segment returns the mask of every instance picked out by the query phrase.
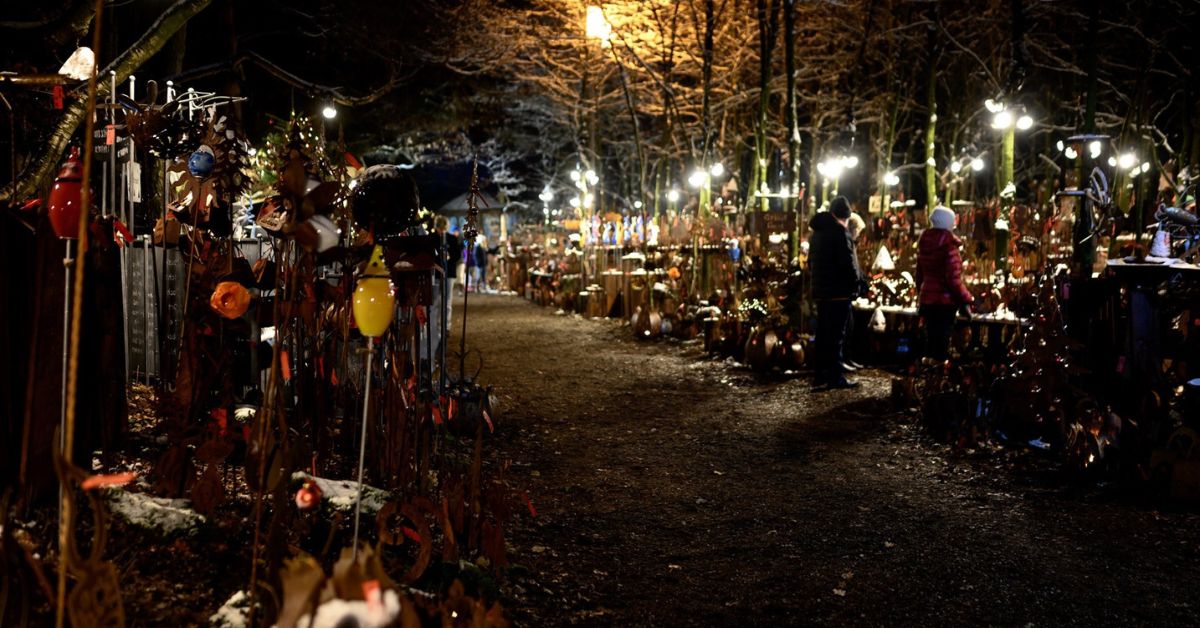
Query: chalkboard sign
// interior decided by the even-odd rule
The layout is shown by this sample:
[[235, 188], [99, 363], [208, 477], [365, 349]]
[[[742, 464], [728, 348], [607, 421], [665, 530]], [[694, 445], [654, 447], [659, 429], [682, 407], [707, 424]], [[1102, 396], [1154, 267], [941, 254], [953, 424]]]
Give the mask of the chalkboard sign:
[[127, 251], [127, 262], [128, 276], [126, 284], [128, 292], [128, 336], [131, 379], [145, 381], [151, 375], [157, 375], [158, 371], [157, 309], [152, 254], [155, 249], [143, 240], [132, 244]]
[[[131, 245], [127, 253], [127, 266], [129, 275], [127, 279], [129, 328], [128, 336], [131, 379], [144, 381], [148, 377], [170, 379], [174, 377], [174, 368], [179, 345], [179, 327], [183, 294], [183, 279], [187, 270], [181, 256], [176, 249], [167, 249], [165, 270], [163, 266], [163, 249], [151, 245], [143, 238]], [[159, 304], [165, 305], [165, 310], [160, 313]], [[160, 338], [166, 342], [160, 346]]]

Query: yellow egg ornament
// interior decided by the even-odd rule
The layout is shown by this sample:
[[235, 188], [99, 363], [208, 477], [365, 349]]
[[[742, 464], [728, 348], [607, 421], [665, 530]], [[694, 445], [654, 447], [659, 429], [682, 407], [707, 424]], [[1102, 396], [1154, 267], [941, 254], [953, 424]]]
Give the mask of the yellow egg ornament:
[[383, 260], [383, 248], [377, 245], [363, 274], [358, 280], [353, 299], [353, 313], [358, 327], [363, 336], [374, 337], [381, 336], [389, 327], [393, 319], [395, 303], [395, 289]]
[[[382, 246], [376, 245], [365, 270], [358, 280], [353, 297], [353, 312], [358, 328], [364, 336], [372, 338], [381, 336], [389, 327], [393, 319], [395, 303], [395, 290], [384, 262]], [[358, 483], [356, 495], [352, 558], [356, 561], [359, 534], [365, 458], [365, 445], [368, 435], [368, 415], [370, 410], [372, 361], [375, 352], [368, 341], [366, 357], [362, 430], [358, 466]]]

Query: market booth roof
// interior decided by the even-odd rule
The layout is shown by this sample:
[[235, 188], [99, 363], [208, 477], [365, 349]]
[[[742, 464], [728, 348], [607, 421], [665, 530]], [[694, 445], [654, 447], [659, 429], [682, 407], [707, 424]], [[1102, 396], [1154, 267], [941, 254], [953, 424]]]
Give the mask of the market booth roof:
[[[438, 211], [439, 214], [446, 215], [457, 215], [466, 214], [469, 209], [467, 193], [463, 193], [453, 199], [442, 206]], [[494, 197], [486, 192], [481, 191], [476, 201], [476, 208], [482, 212], [492, 211], [497, 212], [503, 211], [507, 207]]]

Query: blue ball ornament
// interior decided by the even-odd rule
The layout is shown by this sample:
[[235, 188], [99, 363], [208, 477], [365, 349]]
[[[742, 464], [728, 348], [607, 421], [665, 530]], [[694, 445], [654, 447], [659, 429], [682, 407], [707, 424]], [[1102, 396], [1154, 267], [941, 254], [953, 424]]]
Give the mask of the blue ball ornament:
[[192, 154], [188, 161], [188, 169], [191, 174], [196, 177], [201, 178], [208, 176], [213, 170], [215, 161], [215, 157], [211, 148], [207, 146], [202, 146]]

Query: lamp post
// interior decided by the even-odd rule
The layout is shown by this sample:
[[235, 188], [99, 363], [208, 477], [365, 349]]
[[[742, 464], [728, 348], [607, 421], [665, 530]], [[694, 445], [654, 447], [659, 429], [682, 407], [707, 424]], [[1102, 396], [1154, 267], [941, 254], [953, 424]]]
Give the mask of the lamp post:
[[689, 185], [699, 190], [699, 201], [697, 217], [702, 219], [708, 216], [711, 206], [711, 186], [714, 178], [721, 177], [726, 171], [722, 163], [717, 162], [706, 168], [702, 165], [697, 167], [689, 176], [688, 181]]
[[989, 98], [984, 105], [993, 115], [991, 124], [992, 128], [1002, 132], [1002, 141], [1000, 158], [997, 167], [997, 183], [1001, 204], [1000, 214], [995, 225], [995, 261], [998, 271], [1006, 266], [1008, 245], [1010, 211], [1014, 201], [1016, 192], [1014, 178], [1014, 150], [1016, 130], [1029, 130], [1034, 124], [1033, 119], [1021, 108], [1010, 108], [1007, 104]]
[[817, 164], [818, 173], [825, 179], [822, 186], [822, 202], [823, 206], [829, 199], [829, 182], [832, 181], [832, 188], [833, 194], [837, 195], [841, 175], [847, 170], [856, 168], [859, 162], [858, 157], [853, 155], [841, 155], [834, 157], [830, 157]]
[[972, 156], [968, 154], [962, 154], [948, 165], [948, 172], [943, 172], [943, 180], [949, 178], [946, 187], [946, 197], [944, 201], [947, 206], [952, 206], [956, 193], [961, 191], [961, 184], [970, 175], [979, 173], [986, 167], [983, 158], [986, 153], [982, 153]]

